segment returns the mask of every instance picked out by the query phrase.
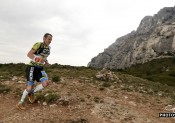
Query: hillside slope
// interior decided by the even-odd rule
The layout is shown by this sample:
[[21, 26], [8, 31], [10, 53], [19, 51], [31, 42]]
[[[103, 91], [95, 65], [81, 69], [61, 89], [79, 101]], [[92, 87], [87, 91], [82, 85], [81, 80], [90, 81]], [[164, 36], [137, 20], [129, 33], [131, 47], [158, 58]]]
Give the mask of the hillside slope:
[[[44, 89], [44, 91], [35, 94], [37, 100], [34, 104], [30, 104], [26, 99], [26, 104], [27, 110], [23, 111], [16, 109], [15, 105], [19, 100], [23, 90], [26, 86], [24, 77], [23, 73], [17, 73], [10, 71], [1, 71], [8, 67], [12, 65], [14, 69], [19, 69], [24, 70], [24, 65], [16, 65], [12, 64], [8, 65], [1, 65], [0, 70], [0, 116], [0, 122], [5, 123], [29, 123], [29, 122], [46, 123], [113, 123], [173, 123], [175, 120], [174, 118], [159, 118], [159, 113], [165, 113], [172, 112], [170, 109], [174, 107], [168, 107], [169, 109], [164, 108], [174, 103], [174, 89], [168, 86], [138, 78], [130, 75], [122, 74], [118, 72], [114, 72], [108, 71], [104, 76], [112, 75], [116, 75], [115, 79], [98, 79], [94, 76], [101, 71], [97, 70], [83, 67], [73, 67], [67, 66], [53, 65], [47, 68], [46, 69], [50, 77], [50, 83], [49, 87]], [[5, 74], [9, 76], [9, 78], [4, 78]]]
[[134, 65], [121, 71], [124, 73], [125, 73], [139, 77], [152, 81], [156, 82], [160, 82], [164, 84], [166, 84], [170, 86], [174, 86], [175, 88], [175, 58], [163, 58], [159, 59], [156, 59], [149, 62], [143, 63], [145, 64], [140, 64]]

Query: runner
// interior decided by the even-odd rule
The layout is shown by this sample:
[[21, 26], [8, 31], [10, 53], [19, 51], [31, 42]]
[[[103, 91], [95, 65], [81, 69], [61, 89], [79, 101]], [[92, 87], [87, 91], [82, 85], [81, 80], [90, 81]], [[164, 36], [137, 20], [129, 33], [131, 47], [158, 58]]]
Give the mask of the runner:
[[[27, 108], [25, 107], [24, 106], [24, 102], [27, 95], [28, 95], [29, 101], [32, 103], [34, 103], [35, 100], [34, 93], [41, 90], [45, 87], [47, 87], [49, 83], [48, 82], [48, 78], [46, 73], [43, 68], [44, 65], [48, 65], [49, 64], [47, 58], [50, 54], [50, 46], [49, 46], [52, 40], [52, 35], [48, 33], [46, 33], [43, 38], [43, 42], [38, 42], [34, 44], [32, 48], [28, 53], [27, 55], [31, 60], [29, 64], [26, 69], [27, 86], [25, 90], [24, 90], [21, 98], [17, 105], [17, 108], [24, 110]], [[34, 87], [35, 81], [40, 82], [40, 84], [36, 86], [35, 90]]]

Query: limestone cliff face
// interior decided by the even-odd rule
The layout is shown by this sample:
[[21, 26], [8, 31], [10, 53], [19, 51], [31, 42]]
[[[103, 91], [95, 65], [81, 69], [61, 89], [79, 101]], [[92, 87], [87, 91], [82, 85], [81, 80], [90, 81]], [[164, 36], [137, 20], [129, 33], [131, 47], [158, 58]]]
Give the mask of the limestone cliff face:
[[117, 39], [116, 41], [101, 53], [100, 53], [95, 57], [88, 63], [88, 66], [98, 68], [102, 68], [106, 67], [112, 69], [122, 69], [128, 67], [129, 67], [134, 64], [143, 63], [144, 63], [153, 59], [168, 57], [172, 57], [175, 53], [175, 7], [166, 7], [162, 9], [159, 12], [153, 16], [147, 16], [142, 19], [140, 24], [136, 31], [133, 31], [130, 33]]

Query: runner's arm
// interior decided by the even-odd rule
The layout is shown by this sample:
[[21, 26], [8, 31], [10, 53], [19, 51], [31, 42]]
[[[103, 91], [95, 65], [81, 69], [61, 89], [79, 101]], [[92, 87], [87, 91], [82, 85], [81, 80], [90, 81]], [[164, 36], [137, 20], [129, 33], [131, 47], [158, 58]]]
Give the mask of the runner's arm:
[[50, 65], [47, 59], [45, 62], [45, 65], [48, 65], [46, 66]]
[[43, 57], [38, 55], [33, 54], [35, 53], [35, 50], [33, 49], [31, 49], [28, 53], [27, 55], [32, 61], [40, 63], [43, 62]]
[[35, 55], [34, 57], [35, 50], [31, 49], [28, 53], [27, 55], [30, 59], [34, 59]]

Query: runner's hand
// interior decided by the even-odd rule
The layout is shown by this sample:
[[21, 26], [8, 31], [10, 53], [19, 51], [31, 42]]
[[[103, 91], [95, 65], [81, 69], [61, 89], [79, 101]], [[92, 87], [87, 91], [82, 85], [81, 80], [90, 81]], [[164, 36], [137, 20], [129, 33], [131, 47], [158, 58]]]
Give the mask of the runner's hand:
[[39, 63], [41, 63], [43, 60], [42, 56], [34, 55], [33, 61]]
[[46, 67], [47, 66], [49, 66], [50, 65], [47, 59], [45, 62]]

